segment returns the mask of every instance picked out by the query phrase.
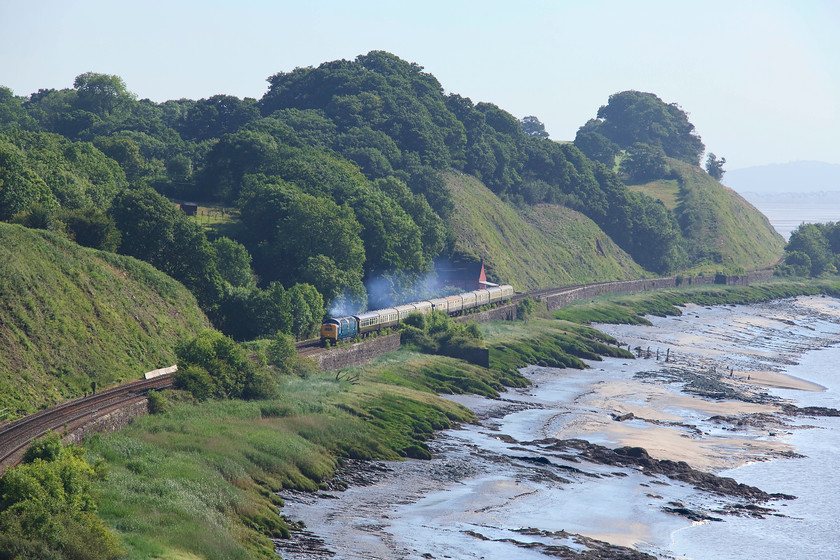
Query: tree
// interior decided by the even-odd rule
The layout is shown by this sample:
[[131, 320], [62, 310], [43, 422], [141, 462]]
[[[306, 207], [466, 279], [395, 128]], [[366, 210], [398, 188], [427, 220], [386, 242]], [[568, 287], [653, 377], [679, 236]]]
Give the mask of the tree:
[[628, 148], [625, 156], [620, 165], [620, 170], [630, 181], [640, 183], [662, 178], [666, 176], [668, 169], [668, 165], [662, 148], [642, 143], [635, 143]]
[[212, 245], [215, 252], [215, 259], [217, 268], [222, 278], [232, 286], [237, 287], [244, 287], [254, 283], [253, 277], [250, 265], [252, 259], [246, 248], [240, 243], [225, 237], [221, 237], [212, 241]]
[[46, 184], [27, 164], [26, 154], [12, 144], [6, 143], [0, 139], [0, 219], [6, 220], [17, 214], [28, 210], [37, 205], [52, 209], [58, 207], [58, 202]]
[[208, 330], [201, 333], [191, 341], [178, 347], [176, 351], [178, 358], [178, 372], [175, 378], [176, 388], [195, 389], [199, 392], [195, 397], [236, 398], [261, 398], [262, 391], [254, 391], [266, 381], [257, 374], [255, 367], [242, 347], [230, 338], [215, 330]]
[[0, 559], [114, 559], [124, 557], [118, 539], [105, 526], [95, 513], [96, 505], [93, 493], [93, 482], [103, 476], [85, 460], [83, 449], [62, 446], [57, 435], [49, 433], [42, 439], [34, 442], [27, 453], [23, 464], [8, 470], [0, 480]]
[[[834, 263], [834, 255], [827, 235], [834, 224], [818, 224], [804, 223], [792, 232], [788, 243], [785, 248], [786, 255], [785, 264], [789, 265], [800, 273], [807, 262], [805, 258], [795, 253], [802, 253], [810, 259], [810, 275], [815, 277], [820, 275], [824, 272], [837, 272]], [[788, 262], [790, 258], [792, 262]]]
[[721, 180], [725, 172], [723, 167], [726, 162], [725, 158], [718, 159], [714, 153], [709, 153], [707, 157], [705, 168], [708, 174], [717, 181]]
[[65, 233], [78, 244], [84, 246], [112, 252], [117, 250], [121, 241], [121, 235], [114, 222], [105, 212], [95, 207], [57, 212], [56, 218], [63, 223]]
[[[694, 125], [689, 122], [687, 113], [674, 103], [667, 104], [654, 94], [630, 90], [617, 93], [610, 96], [607, 104], [598, 109], [594, 130], [624, 149], [628, 149], [632, 144], [641, 143], [661, 148], [667, 156], [695, 165], [699, 164], [704, 147], [700, 137], [696, 135]], [[593, 124], [587, 122], [586, 128], [593, 131]]]
[[545, 129], [544, 124], [535, 116], [525, 116], [520, 121], [521, 128], [526, 134], [532, 137], [544, 138], [545, 139], [549, 138], [549, 134]]
[[292, 334], [301, 339], [314, 336], [324, 317], [325, 313], [323, 299], [320, 293], [312, 286], [308, 284], [295, 284], [288, 292], [288, 300], [289, 310], [292, 316]]
[[99, 116], [109, 116], [121, 109], [129, 102], [134, 100], [134, 95], [128, 91], [124, 82], [120, 76], [87, 72], [76, 77], [74, 81], [74, 87], [77, 93], [78, 107]]
[[120, 253], [144, 260], [183, 283], [194, 295], [204, 310], [210, 310], [217, 304], [222, 295], [223, 281], [216, 267], [215, 253], [201, 227], [180, 211], [168, 200], [150, 188], [144, 188], [123, 191], [114, 200], [109, 213], [121, 234]]
[[[621, 150], [617, 144], [598, 132], [595, 128], [589, 130], [586, 125], [578, 130], [574, 142], [575, 146], [583, 152], [589, 158], [607, 165], [609, 168], [613, 168], [615, 164], [615, 159]], [[598, 122], [593, 119], [591, 123]]]

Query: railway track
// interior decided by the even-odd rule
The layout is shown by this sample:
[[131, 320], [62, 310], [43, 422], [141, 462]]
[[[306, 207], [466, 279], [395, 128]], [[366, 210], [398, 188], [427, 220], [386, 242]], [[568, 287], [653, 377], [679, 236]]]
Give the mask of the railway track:
[[0, 474], [20, 461], [29, 442], [41, 436], [49, 430], [69, 432], [110, 413], [143, 399], [148, 391], [171, 387], [174, 379], [170, 374], [147, 380], [142, 380], [107, 389], [93, 395], [65, 402], [0, 427]]
[[[107, 414], [143, 399], [149, 390], [167, 388], [173, 385], [173, 376], [169, 374], [104, 390], [97, 394], [65, 402], [0, 427], [0, 476], [9, 467], [19, 462], [28, 443], [48, 431], [62, 429], [66, 432], [71, 431]], [[511, 299], [511, 303], [517, 303], [527, 297], [539, 299], [602, 285], [631, 283], [633, 281], [618, 281], [564, 286], [516, 294]], [[312, 356], [324, 351], [319, 338], [294, 343], [299, 356]]]

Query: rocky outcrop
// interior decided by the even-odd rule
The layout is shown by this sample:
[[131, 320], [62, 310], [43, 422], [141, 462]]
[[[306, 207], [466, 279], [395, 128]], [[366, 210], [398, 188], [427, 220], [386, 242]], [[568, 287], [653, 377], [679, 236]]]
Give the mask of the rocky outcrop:
[[773, 499], [795, 499], [795, 496], [768, 493], [758, 488], [740, 483], [729, 477], [722, 477], [695, 469], [683, 461], [660, 460], [653, 458], [642, 447], [623, 447], [612, 449], [576, 439], [564, 440], [547, 439], [528, 443], [528, 445], [539, 444], [544, 450], [559, 453], [565, 459], [577, 462], [581, 460], [601, 464], [624, 467], [635, 467], [648, 476], [661, 475], [671, 479], [689, 484], [700, 490], [716, 494], [735, 497], [753, 501], [764, 502]]

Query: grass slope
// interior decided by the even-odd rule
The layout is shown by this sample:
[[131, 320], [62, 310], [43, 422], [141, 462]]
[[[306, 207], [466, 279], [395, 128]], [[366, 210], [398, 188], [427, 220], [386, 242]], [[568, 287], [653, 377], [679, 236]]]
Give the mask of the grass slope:
[[[785, 241], [773, 228], [766, 217], [733, 190], [720, 184], [698, 167], [674, 160], [668, 160], [677, 177], [678, 192], [675, 209], [683, 234], [687, 241], [687, 247], [693, 271], [748, 270], [765, 267], [774, 264], [781, 256]], [[667, 207], [674, 202], [674, 181], [658, 181], [642, 185], [637, 185], [629, 188], [660, 198]]]
[[679, 198], [680, 189], [678, 181], [673, 179], [662, 179], [647, 183], [635, 185], [628, 185], [629, 190], [647, 195], [660, 200], [668, 210], [674, 211], [677, 207]]
[[593, 222], [578, 212], [556, 205], [542, 205], [522, 210], [518, 210], [506, 204], [474, 177], [457, 173], [451, 173], [446, 176], [447, 184], [453, 196], [456, 210], [451, 222], [455, 237], [455, 252], [484, 259], [486, 268], [500, 281], [511, 284], [519, 290], [534, 289], [573, 283], [614, 280], [642, 277], [646, 273]]
[[0, 407], [23, 413], [73, 397], [90, 390], [91, 381], [102, 387], [126, 380], [138, 379], [143, 372], [175, 363], [173, 348], [183, 336], [191, 336], [209, 324], [191, 294], [180, 284], [148, 265], [134, 259], [81, 247], [58, 235], [0, 222]]

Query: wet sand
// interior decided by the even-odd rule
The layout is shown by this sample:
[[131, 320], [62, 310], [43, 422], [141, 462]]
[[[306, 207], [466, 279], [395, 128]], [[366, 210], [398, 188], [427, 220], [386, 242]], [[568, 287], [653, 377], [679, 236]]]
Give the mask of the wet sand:
[[497, 400], [471, 396], [451, 397], [476, 412], [480, 422], [441, 433], [432, 444], [433, 460], [348, 465], [351, 487], [345, 492], [326, 492], [319, 495], [287, 494], [282, 514], [304, 521], [308, 530], [278, 543], [281, 554], [287, 559], [349, 558], [564, 558], [586, 549], [597, 558], [680, 558], [670, 550], [670, 534], [701, 519], [725, 519], [727, 515], [754, 514], [759, 506], [778, 513], [785, 499], [757, 502], [740, 495], [715, 492], [691, 480], [620, 462], [611, 464], [581, 459], [562, 442], [581, 440], [604, 451], [637, 446], [667, 467], [683, 460], [691, 470], [713, 473], [755, 461], [782, 460], [797, 453], [788, 440], [794, 428], [768, 388], [778, 387], [800, 391], [822, 391], [822, 386], [784, 373], [805, 351], [840, 342], [840, 301], [813, 297], [752, 306], [704, 308], [688, 305], [682, 317], [652, 318], [653, 326], [597, 325], [626, 345], [660, 351], [660, 359], [590, 361], [591, 369], [581, 371], [531, 367], [523, 371], [533, 381], [532, 387], [510, 391]]

